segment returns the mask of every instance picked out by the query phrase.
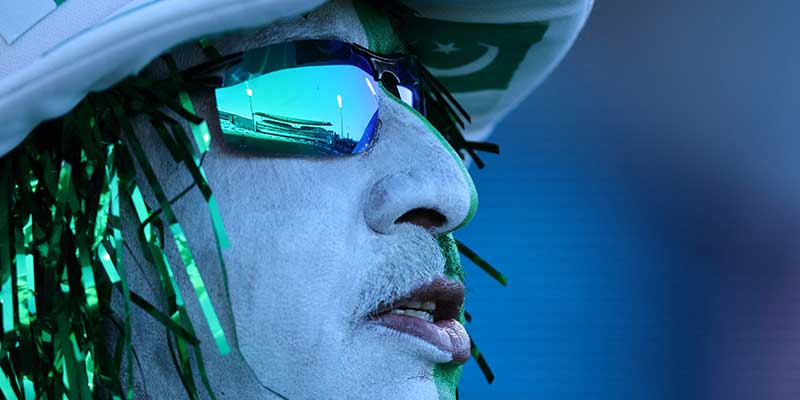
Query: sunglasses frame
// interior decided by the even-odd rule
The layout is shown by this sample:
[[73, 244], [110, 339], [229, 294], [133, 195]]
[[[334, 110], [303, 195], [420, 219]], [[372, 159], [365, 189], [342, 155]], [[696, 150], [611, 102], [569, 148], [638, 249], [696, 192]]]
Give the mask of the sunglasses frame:
[[497, 154], [500, 148], [494, 143], [474, 142], [465, 139], [462, 132], [471, 121], [470, 116], [444, 85], [435, 78], [419, 60], [416, 56], [399, 53], [385, 55], [376, 53], [357, 44], [343, 42], [333, 39], [304, 39], [273, 44], [220, 57], [185, 70], [180, 73], [182, 79], [193, 89], [215, 89], [239, 83], [252, 77], [237, 77], [235, 82], [227, 82], [225, 71], [255, 57], [262, 57], [262, 61], [269, 61], [269, 53], [275, 49], [294, 50], [300, 46], [304, 52], [299, 63], [296, 58], [284, 59], [282, 64], [280, 58], [268, 68], [259, 70], [259, 74], [296, 67], [320, 65], [353, 65], [372, 75], [374, 80], [380, 83], [395, 97], [403, 101], [399, 93], [398, 86], [402, 86], [411, 91], [413, 95], [412, 107], [437, 129], [463, 159], [463, 151], [471, 156], [479, 168], [485, 166], [475, 151], [482, 151]]
[[[412, 91], [413, 99], [411, 106], [421, 114], [427, 117], [426, 98], [422, 94], [422, 87], [420, 80], [421, 65], [415, 58], [401, 54], [382, 55], [371, 51], [360, 45], [332, 40], [323, 40], [312, 39], [279, 43], [226, 55], [183, 71], [181, 75], [185, 82], [193, 82], [193, 88], [216, 89], [234, 85], [248, 79], [268, 73], [286, 69], [310, 66], [329, 65], [349, 65], [356, 66], [372, 76], [375, 81], [380, 83], [396, 98], [401, 99], [398, 85]], [[241, 76], [230, 73], [230, 69], [243, 66], [252, 68], [258, 58], [263, 60], [255, 71], [246, 71], [253, 75]], [[273, 63], [267, 63], [267, 58], [273, 53], [279, 53], [279, 57], [285, 55], [287, 51], [304, 52], [297, 57], [288, 57], [289, 60], [279, 60]]]

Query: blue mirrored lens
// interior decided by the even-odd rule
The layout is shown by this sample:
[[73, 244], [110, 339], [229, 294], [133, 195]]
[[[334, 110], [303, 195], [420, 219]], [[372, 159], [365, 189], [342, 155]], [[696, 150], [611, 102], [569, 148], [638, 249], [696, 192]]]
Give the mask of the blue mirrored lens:
[[275, 154], [330, 155], [343, 155], [356, 154], [366, 149], [374, 136], [378, 115], [377, 85], [370, 74], [359, 68], [351, 65], [320, 65], [283, 69], [252, 78], [232, 86], [216, 89], [216, 98], [221, 127], [226, 143], [261, 152]]

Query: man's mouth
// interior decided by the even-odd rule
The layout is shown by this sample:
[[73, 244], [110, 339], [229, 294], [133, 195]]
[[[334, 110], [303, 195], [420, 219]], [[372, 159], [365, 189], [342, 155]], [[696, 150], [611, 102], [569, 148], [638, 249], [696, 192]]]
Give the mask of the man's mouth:
[[464, 297], [464, 286], [460, 283], [441, 277], [414, 290], [410, 293], [388, 304], [382, 303], [370, 315], [370, 319], [387, 328], [419, 338], [452, 355], [452, 360], [458, 362], [465, 362], [470, 356], [470, 339], [464, 327], [457, 320]]

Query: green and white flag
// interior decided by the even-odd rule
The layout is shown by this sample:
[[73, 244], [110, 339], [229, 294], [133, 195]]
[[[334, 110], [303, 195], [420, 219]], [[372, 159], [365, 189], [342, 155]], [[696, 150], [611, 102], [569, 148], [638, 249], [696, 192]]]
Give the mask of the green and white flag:
[[397, 28], [399, 34], [408, 47], [451, 92], [473, 119], [463, 133], [468, 140], [482, 141], [486, 139], [500, 120], [512, 110], [538, 86], [563, 58], [586, 20], [594, 0], [453, 0], [447, 1], [403, 0], [415, 13], [410, 12], [400, 16]]
[[9, 44], [13, 42], [59, 6], [64, 0], [0, 0], [0, 36]]
[[494, 89], [503, 90], [507, 88], [515, 72], [532, 46], [541, 41], [549, 27], [547, 22], [534, 22], [503, 24], [449, 21], [421, 18], [416, 18], [406, 26], [412, 27], [402, 33], [408, 43], [412, 43], [415, 52], [433, 75], [440, 79], [452, 92], [460, 93]]

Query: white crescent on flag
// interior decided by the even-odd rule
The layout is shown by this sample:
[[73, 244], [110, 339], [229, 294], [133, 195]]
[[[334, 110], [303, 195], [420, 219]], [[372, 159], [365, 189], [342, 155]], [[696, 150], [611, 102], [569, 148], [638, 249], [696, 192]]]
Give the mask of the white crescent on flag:
[[454, 68], [449, 68], [445, 69], [426, 66], [429, 71], [435, 76], [440, 77], [450, 77], [465, 76], [482, 70], [489, 66], [496, 58], [499, 53], [499, 47], [490, 45], [483, 43], [478, 44], [487, 49], [482, 56], [467, 64]]

